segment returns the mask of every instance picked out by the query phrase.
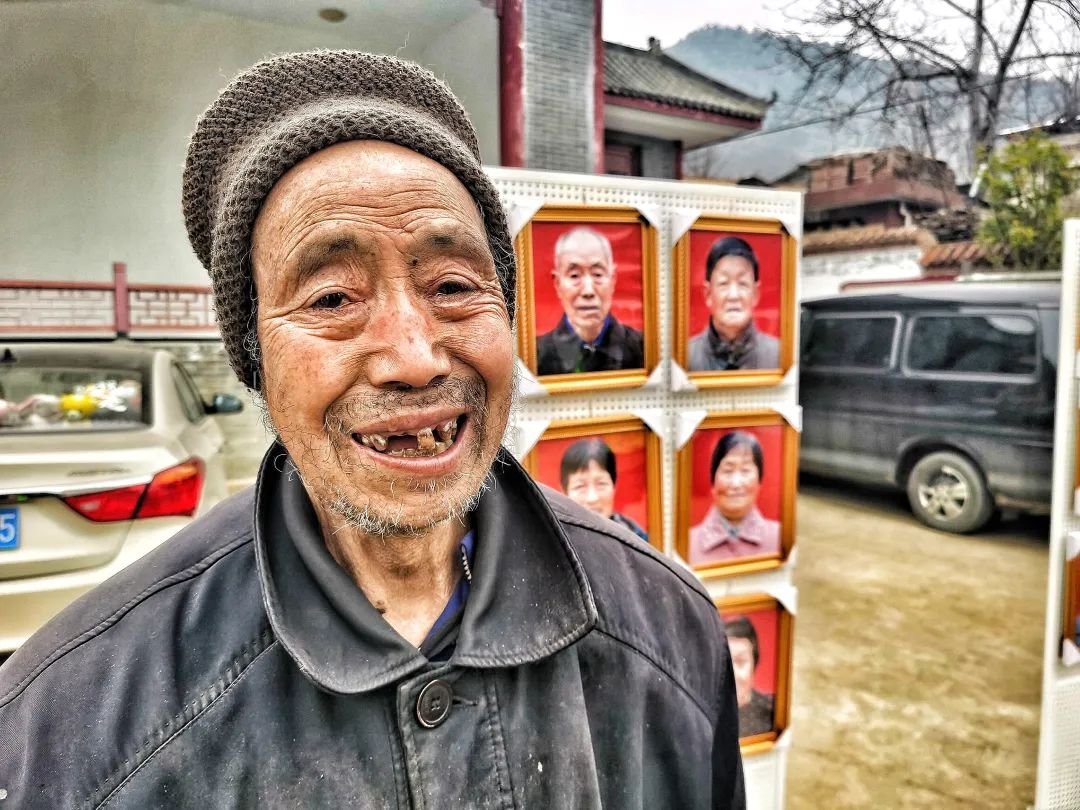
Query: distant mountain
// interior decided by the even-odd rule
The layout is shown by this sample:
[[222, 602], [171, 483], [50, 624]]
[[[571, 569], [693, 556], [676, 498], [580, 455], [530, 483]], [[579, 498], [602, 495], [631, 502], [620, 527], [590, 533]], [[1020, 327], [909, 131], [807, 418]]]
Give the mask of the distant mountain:
[[[906, 115], [891, 125], [874, 114], [862, 115], [839, 124], [821, 123], [790, 129], [782, 129], [801, 121], [829, 117], [845, 104], [851, 104], [879, 82], [885, 65], [869, 58], [853, 69], [851, 85], [832, 100], [833, 107], [808, 105], [801, 93], [807, 71], [780, 48], [780, 40], [770, 33], [709, 25], [693, 32], [665, 52], [675, 58], [729, 86], [761, 98], [777, 95], [760, 132], [739, 140], [701, 149], [687, 155], [687, 173], [734, 179], [755, 176], [773, 182], [804, 162], [837, 153], [875, 149], [898, 144], [928, 152]], [[946, 160], [962, 183], [971, 173], [963, 149], [956, 146], [955, 128], [964, 126], [960, 111], [956, 120], [933, 134], [938, 159]], [[1000, 125], [1001, 129], [1054, 115], [1049, 85], [1037, 89], [1024, 108], [1008, 107]], [[866, 104], [872, 108], [884, 103], [884, 98]]]

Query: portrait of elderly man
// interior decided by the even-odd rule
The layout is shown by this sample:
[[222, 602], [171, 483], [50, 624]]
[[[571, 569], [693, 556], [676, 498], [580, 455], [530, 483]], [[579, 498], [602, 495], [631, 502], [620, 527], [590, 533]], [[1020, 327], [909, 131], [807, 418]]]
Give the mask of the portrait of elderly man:
[[774, 697], [754, 688], [755, 675], [760, 661], [760, 653], [758, 635], [750, 619], [744, 615], [726, 618], [725, 625], [734, 670], [739, 716], [740, 738], [766, 733], [774, 729]]
[[617, 268], [609, 240], [598, 231], [587, 227], [575, 227], [559, 237], [555, 245], [552, 278], [556, 294], [564, 313], [555, 328], [537, 338], [537, 373], [542, 375], [644, 368], [644, 340], [641, 332], [619, 322], [611, 312], [617, 278]]
[[615, 511], [615, 501], [617, 474], [616, 456], [610, 446], [601, 438], [593, 437], [576, 441], [565, 450], [560, 463], [560, 481], [563, 492], [581, 506], [628, 529], [642, 540], [648, 543], [648, 536], [644, 529], [630, 517]]
[[252, 488], [237, 494], [63, 612], [15, 653], [0, 671], [0, 785], [11, 808], [426, 807], [743, 807], [734, 676], [721, 622], [705, 591], [687, 574], [559, 493], [537, 487], [501, 444], [513, 389], [514, 252], [497, 191], [481, 167], [475, 132], [447, 87], [426, 70], [396, 58], [343, 51], [288, 54], [258, 64], [235, 78], [199, 119], [184, 170], [183, 207], [191, 243], [211, 278], [223, 343], [235, 373], [262, 398], [276, 436]]
[[689, 371], [718, 371], [780, 368], [780, 344], [778, 338], [759, 331], [752, 318], [761, 298], [759, 261], [751, 246], [741, 237], [728, 236], [717, 240], [711, 247], [706, 257], [704, 293], [709, 319], [704, 330], [689, 340]]
[[770, 555], [780, 552], [780, 523], [762, 516], [757, 504], [764, 476], [764, 453], [759, 441], [752, 433], [733, 431], [724, 434], [717, 442], [710, 460], [709, 490], [712, 502], [703, 520], [690, 530], [689, 552], [691, 564], [706, 563], [741, 557]]

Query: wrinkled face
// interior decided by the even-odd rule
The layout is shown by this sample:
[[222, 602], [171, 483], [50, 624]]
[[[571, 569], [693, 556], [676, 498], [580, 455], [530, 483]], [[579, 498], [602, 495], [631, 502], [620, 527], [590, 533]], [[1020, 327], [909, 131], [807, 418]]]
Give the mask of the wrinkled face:
[[755, 667], [752, 644], [749, 639], [733, 637], [728, 637], [728, 644], [733, 665], [738, 707], [747, 706], [751, 700]]
[[720, 462], [714, 477], [712, 491], [714, 502], [721, 514], [729, 521], [737, 522], [745, 518], [754, 507], [760, 490], [760, 476], [751, 450], [743, 446], [736, 446], [727, 453]]
[[252, 259], [257, 295], [257, 334], [262, 354], [262, 389], [270, 418], [299, 471], [326, 531], [349, 525], [371, 535], [414, 535], [472, 508], [499, 447], [511, 404], [513, 359], [509, 318], [476, 203], [455, 176], [441, 165], [399, 146], [369, 141], [338, 144], [307, 158], [282, 176], [267, 197], [253, 230]]
[[614, 510], [614, 501], [615, 487], [610, 475], [596, 460], [590, 460], [587, 467], [568, 476], [566, 488], [566, 494], [578, 504], [605, 518], [611, 518]]
[[562, 251], [556, 256], [556, 265], [552, 274], [556, 292], [571, 325], [580, 337], [589, 342], [596, 339], [611, 308], [615, 284], [615, 266], [608, 258], [607, 251], [599, 236], [584, 231], [574, 235], [564, 243]]
[[718, 334], [728, 340], [736, 339], [751, 322], [754, 308], [759, 303], [760, 297], [759, 285], [754, 276], [753, 265], [743, 256], [728, 255], [721, 258], [714, 267], [710, 278], [705, 284], [705, 300], [711, 315], [712, 323]]

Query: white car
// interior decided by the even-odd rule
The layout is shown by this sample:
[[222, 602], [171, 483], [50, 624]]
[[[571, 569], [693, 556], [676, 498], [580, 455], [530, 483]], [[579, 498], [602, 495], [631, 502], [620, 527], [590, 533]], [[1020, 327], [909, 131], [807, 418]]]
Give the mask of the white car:
[[67, 604], [161, 543], [226, 496], [222, 433], [209, 414], [240, 411], [241, 403], [236, 397], [218, 393], [208, 405], [177, 360], [166, 351], [108, 344], [11, 344], [0, 350], [0, 654], [11, 651]]

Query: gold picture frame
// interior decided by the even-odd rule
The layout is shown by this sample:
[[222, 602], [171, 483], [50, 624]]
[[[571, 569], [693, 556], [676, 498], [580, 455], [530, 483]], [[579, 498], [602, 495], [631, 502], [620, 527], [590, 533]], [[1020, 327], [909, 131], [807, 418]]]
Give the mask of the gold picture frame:
[[[657, 278], [658, 235], [656, 230], [636, 208], [613, 206], [560, 206], [542, 207], [516, 237], [515, 244], [519, 269], [517, 287], [518, 307], [517, 328], [518, 352], [527, 367], [545, 387], [549, 393], [579, 392], [637, 387], [643, 384], [659, 361]], [[564, 223], [570, 228], [580, 225], [617, 224], [635, 224], [641, 227], [641, 250], [644, 368], [580, 373], [538, 374], [537, 350], [536, 287], [538, 273], [533, 260], [533, 225], [538, 223]]]
[[772, 610], [777, 612], [776, 648], [774, 653], [776, 662], [776, 680], [773, 711], [773, 729], [768, 732], [740, 738], [740, 747], [743, 757], [764, 753], [772, 749], [780, 735], [789, 726], [791, 709], [791, 689], [794, 623], [792, 614], [775, 598], [764, 594], [753, 594], [713, 599], [720, 615], [736, 613], [744, 614]]
[[660, 437], [651, 430], [642, 419], [631, 416], [618, 417], [600, 417], [578, 420], [560, 420], [552, 423], [525, 457], [523, 465], [528, 473], [537, 481], [542, 481], [539, 469], [538, 447], [541, 442], [552, 440], [599, 437], [611, 434], [643, 431], [645, 438], [645, 464], [646, 514], [649, 544], [662, 553], [664, 548], [663, 535], [662, 482], [661, 478], [662, 458]]
[[708, 415], [695, 430], [695, 435], [703, 431], [718, 429], [735, 429], [743, 427], [782, 427], [780, 470], [780, 553], [699, 564], [693, 564], [690, 553], [690, 517], [694, 483], [693, 478], [693, 437], [679, 450], [677, 456], [675, 542], [676, 550], [698, 576], [705, 579], [735, 576], [778, 568], [786, 562], [794, 545], [797, 485], [799, 433], [780, 415], [774, 412], [750, 411]]
[[[703, 216], [694, 222], [673, 248], [674, 296], [674, 329], [672, 349], [673, 358], [685, 370], [693, 384], [702, 389], [736, 387], [766, 386], [779, 384], [794, 362], [795, 350], [795, 334], [798, 316], [796, 305], [796, 274], [798, 251], [798, 242], [780, 220]], [[778, 234], [781, 238], [779, 297], [780, 366], [775, 369], [754, 369], [726, 371], [691, 371], [689, 365], [690, 300], [698, 289], [693, 280], [695, 271], [690, 265], [690, 244], [693, 233], [701, 231], [734, 235], [745, 234]]]

